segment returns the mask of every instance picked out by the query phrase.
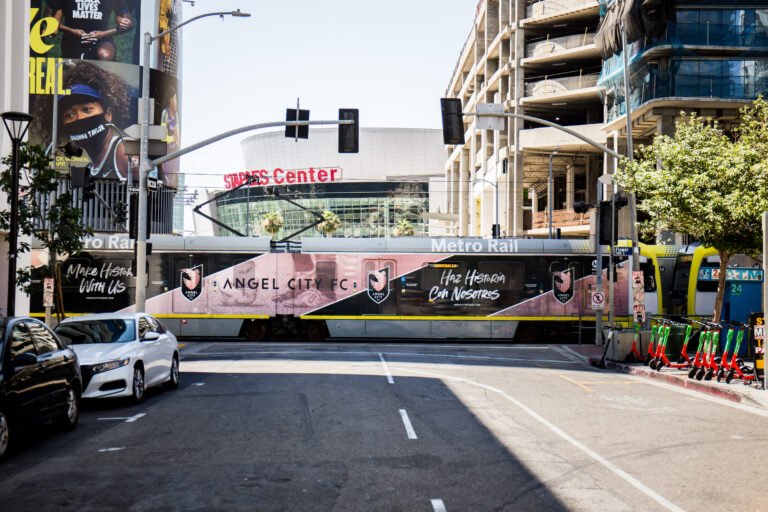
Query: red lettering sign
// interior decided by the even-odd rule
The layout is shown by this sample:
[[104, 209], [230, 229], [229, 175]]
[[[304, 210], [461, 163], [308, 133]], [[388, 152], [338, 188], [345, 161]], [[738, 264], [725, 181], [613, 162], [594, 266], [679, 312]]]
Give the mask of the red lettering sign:
[[266, 169], [260, 169], [228, 174], [224, 175], [224, 184], [226, 189], [233, 189], [246, 183], [249, 177], [255, 178], [251, 186], [281, 185], [315, 183], [320, 183], [337, 182], [341, 181], [342, 171], [340, 168], [331, 168], [327, 169], [311, 167], [307, 169], [294, 169], [288, 170], [280, 168], [276, 168], [270, 171]]

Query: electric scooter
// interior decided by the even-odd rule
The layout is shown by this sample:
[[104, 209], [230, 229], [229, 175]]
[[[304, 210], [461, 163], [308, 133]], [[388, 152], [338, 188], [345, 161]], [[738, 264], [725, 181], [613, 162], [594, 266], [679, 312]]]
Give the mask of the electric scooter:
[[691, 379], [696, 378], [698, 371], [702, 368], [715, 332], [707, 323], [695, 322], [702, 326], [699, 336], [699, 345], [696, 354], [692, 363], [692, 367], [687, 376]]
[[[728, 358], [730, 346], [731, 342], [733, 338], [734, 329], [730, 328], [728, 331], [726, 341], [720, 361], [719, 367], [716, 373], [716, 379], [719, 383], [724, 377], [726, 373], [730, 368]], [[740, 329], [737, 338], [737, 346], [736, 351], [738, 351], [738, 344], [740, 344], [740, 339], [742, 335], [742, 331]]]
[[665, 358], [665, 351], [671, 327], [671, 322], [668, 320], [662, 320], [662, 322], [658, 332], [659, 338], [654, 352], [654, 356], [648, 364], [650, 368], [655, 370], [657, 365], [662, 359], [663, 354]]
[[632, 345], [630, 353], [626, 357], [624, 362], [629, 363], [639, 362], [643, 361], [643, 357], [639, 352], [638, 347], [640, 344], [641, 333], [640, 330], [640, 323], [635, 321], [634, 326], [634, 331], [635, 331]]
[[659, 333], [661, 328], [658, 320], [654, 320], [652, 326], [648, 349], [643, 361], [646, 366], [649, 365], [650, 361], [653, 359], [655, 351], [654, 350], [654, 337]]
[[[743, 340], [743, 336], [745, 331], [748, 326], [740, 323], [741, 327], [736, 342], [736, 346], [727, 372], [725, 375], [725, 379], [726, 383], [730, 383], [735, 378], [745, 381], [744, 383], [747, 384], [751, 381], [757, 381], [757, 375], [755, 369], [745, 366], [742, 361], [737, 359], [740, 345]], [[747, 374], [750, 370], [753, 374]]]
[[709, 345], [709, 349], [703, 359], [703, 364], [698, 370], [695, 376], [696, 380], [711, 380], [718, 368], [718, 362], [715, 360], [719, 343], [721, 325], [715, 323], [711, 323], [713, 334]]

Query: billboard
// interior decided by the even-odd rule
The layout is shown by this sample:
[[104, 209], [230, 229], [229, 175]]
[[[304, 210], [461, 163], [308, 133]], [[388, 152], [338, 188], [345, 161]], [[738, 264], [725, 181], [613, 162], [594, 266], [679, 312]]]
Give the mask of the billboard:
[[[181, 22], [181, 0], [31, 0], [30, 23], [30, 72], [29, 79], [30, 111], [34, 117], [29, 129], [30, 143], [41, 144], [50, 149], [71, 143], [83, 152], [77, 157], [58, 150], [55, 162], [57, 168], [64, 170], [72, 166], [87, 167], [93, 178], [126, 181], [131, 177], [136, 184], [138, 177], [138, 162], [124, 153], [124, 130], [138, 121], [138, 100], [141, 95], [141, 77], [140, 56], [143, 43], [139, 31], [142, 21], [149, 22], [154, 32], [158, 32], [162, 23], [167, 27]], [[169, 152], [178, 149], [180, 122], [179, 113], [180, 105], [178, 65], [168, 66], [171, 56], [177, 61], [180, 54], [177, 42], [167, 41], [164, 54], [159, 50], [156, 58], [166, 71], [153, 69], [150, 74], [150, 96], [155, 98], [155, 123], [167, 125]], [[178, 160], [152, 172], [167, 185], [176, 187], [178, 169]]]

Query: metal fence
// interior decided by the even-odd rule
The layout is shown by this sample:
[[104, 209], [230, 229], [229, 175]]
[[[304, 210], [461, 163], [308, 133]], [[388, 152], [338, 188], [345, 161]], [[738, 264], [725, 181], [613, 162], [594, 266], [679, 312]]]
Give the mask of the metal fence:
[[[128, 231], [127, 217], [129, 200], [129, 192], [127, 183], [114, 180], [93, 180], [95, 191], [99, 196], [83, 202], [83, 188], [71, 188], [69, 177], [63, 177], [58, 180], [57, 195], [72, 189], [75, 207], [83, 208], [83, 223], [97, 232], [112, 233], [124, 233]], [[177, 190], [159, 185], [156, 190], [148, 190], [147, 198], [148, 212], [151, 233], [168, 234], [173, 233], [173, 204]], [[55, 197], [41, 198], [41, 204], [47, 212], [47, 208], [55, 202]]]

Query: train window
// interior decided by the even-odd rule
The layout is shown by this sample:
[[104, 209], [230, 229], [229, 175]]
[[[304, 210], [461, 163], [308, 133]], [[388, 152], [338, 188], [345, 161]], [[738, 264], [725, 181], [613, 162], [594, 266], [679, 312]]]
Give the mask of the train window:
[[[717, 292], [718, 280], [699, 280], [697, 277], [696, 290], [702, 292]], [[702, 258], [701, 267], [704, 268], [719, 268], [720, 264], [720, 258], [716, 255]]]
[[691, 267], [691, 261], [681, 258], [676, 265], [672, 287], [672, 291], [679, 298], [683, 298], [687, 296], [689, 279]]
[[640, 269], [643, 273], [644, 285], [644, 292], [654, 292], [657, 288], [655, 276], [655, 266], [652, 259], [645, 257], [641, 256], [639, 265]]

